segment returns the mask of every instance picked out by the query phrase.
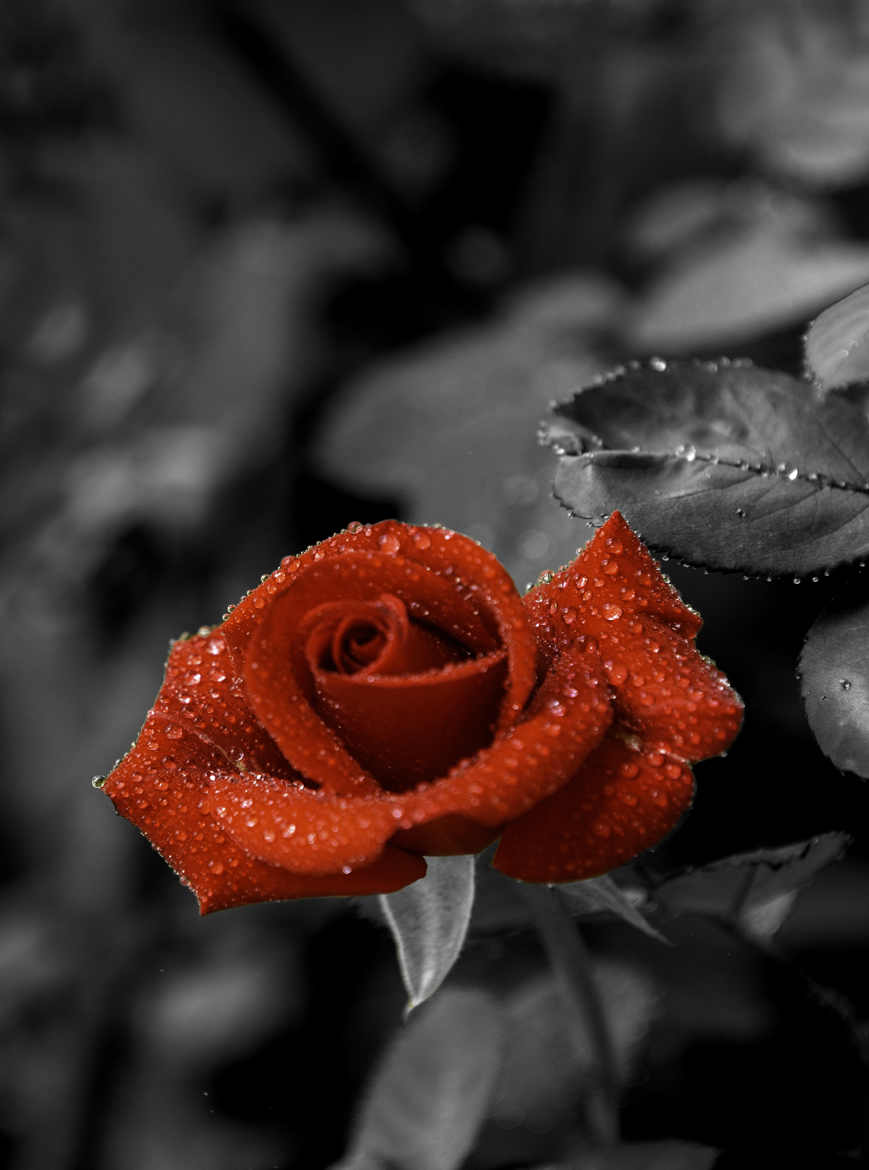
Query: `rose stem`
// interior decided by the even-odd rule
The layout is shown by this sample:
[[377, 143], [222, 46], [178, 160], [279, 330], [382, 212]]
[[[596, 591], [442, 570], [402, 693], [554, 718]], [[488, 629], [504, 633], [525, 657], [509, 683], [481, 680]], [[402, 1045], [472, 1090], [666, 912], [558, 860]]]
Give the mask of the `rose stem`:
[[615, 1054], [598, 988], [592, 972], [589, 953], [574, 921], [565, 908], [561, 893], [556, 888], [518, 881], [517, 886], [528, 908], [568, 1008], [567, 1018], [577, 1050], [585, 1058], [590, 1041], [596, 1069], [588, 1106], [588, 1119], [594, 1141], [602, 1148], [610, 1148], [618, 1142], [618, 1077]]

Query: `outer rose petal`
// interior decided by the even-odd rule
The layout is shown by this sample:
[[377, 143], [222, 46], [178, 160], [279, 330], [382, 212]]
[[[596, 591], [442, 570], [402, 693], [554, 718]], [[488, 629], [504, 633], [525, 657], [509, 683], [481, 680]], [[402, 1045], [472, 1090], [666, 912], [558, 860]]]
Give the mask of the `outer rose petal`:
[[223, 766], [266, 773], [291, 779], [298, 778], [272, 739], [255, 719], [243, 689], [242, 681], [235, 672], [225, 640], [218, 632], [178, 640], [172, 644], [166, 668], [165, 678], [154, 704], [154, 711], [178, 723], [215, 747], [224, 755]]
[[611, 733], [567, 785], [506, 827], [493, 863], [498, 870], [512, 877], [535, 882], [561, 882], [588, 878], [611, 871], [665, 838], [692, 804], [693, 774], [684, 764], [651, 749], [635, 750], [625, 740]]
[[635, 620], [612, 621], [609, 630], [597, 638], [605, 668], [615, 691], [617, 713], [631, 728], [641, 733], [644, 739], [664, 746], [669, 753], [684, 760], [695, 761], [719, 754], [729, 746], [739, 730], [743, 714], [743, 703], [729, 685], [724, 675], [688, 641], [654, 618], [639, 617]]
[[547, 661], [563, 646], [572, 643], [578, 630], [587, 633], [606, 632], [612, 620], [646, 614], [654, 616], [688, 637], [694, 637], [702, 624], [699, 615], [687, 606], [665, 577], [647, 549], [618, 512], [614, 512], [572, 563], [543, 580], [526, 594], [523, 600], [531, 618], [541, 651]]
[[439, 527], [413, 526], [390, 520], [373, 525], [356, 525], [310, 548], [298, 556], [285, 558], [280, 567], [233, 608], [221, 626], [221, 633], [227, 638], [237, 669], [241, 673], [249, 641], [260, 623], [263, 612], [302, 568], [346, 552], [380, 552], [424, 567], [451, 583], [455, 596], [463, 597], [485, 614], [490, 614], [508, 651], [510, 688], [504, 713], [504, 726], [509, 725], [525, 704], [536, 682], [534, 639], [528, 624], [522, 601], [509, 574], [493, 555], [467, 536]]
[[229, 907], [261, 901], [328, 895], [348, 895], [387, 892], [401, 888], [425, 874], [423, 860], [396, 849], [387, 849], [375, 863], [346, 874], [340, 872], [324, 877], [301, 876], [253, 858], [230, 839], [211, 815], [208, 791], [212, 777], [230, 780], [225, 754], [178, 724], [151, 712], [134, 747], [112, 772], [104, 787], [119, 813], [134, 823], [197, 896], [202, 914]]
[[332, 796], [297, 785], [291, 786], [266, 776], [231, 777], [222, 773], [212, 780], [210, 806], [215, 817], [233, 840], [252, 856], [299, 874], [328, 875], [371, 863], [381, 855], [401, 816], [401, 811], [388, 799]]

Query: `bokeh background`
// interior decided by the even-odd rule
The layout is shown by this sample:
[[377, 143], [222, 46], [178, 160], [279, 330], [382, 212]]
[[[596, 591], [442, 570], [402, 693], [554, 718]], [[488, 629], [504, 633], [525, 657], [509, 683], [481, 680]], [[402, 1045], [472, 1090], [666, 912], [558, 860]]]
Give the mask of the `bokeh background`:
[[[0, 11], [0, 361], [2, 365], [2, 816], [0, 820], [0, 1158], [16, 1170], [237, 1170], [328, 1166], [345, 1151], [355, 1109], [379, 1054], [400, 1026], [403, 995], [387, 935], [368, 907], [329, 901], [253, 907], [198, 920], [191, 896], [89, 782], [127, 749], [158, 687], [169, 638], [213, 621], [281, 558], [349, 523], [391, 516], [454, 526], [493, 548], [521, 586], [568, 560], [590, 531], [550, 499], [553, 457], [536, 444], [547, 403], [634, 356], [745, 356], [799, 373], [801, 332], [812, 315], [869, 278], [869, 9], [855, 0], [320, 0], [6, 0]], [[591, 926], [594, 948], [621, 973], [609, 980], [634, 1053], [625, 1126], [635, 1141], [677, 1138], [723, 1151], [729, 1167], [758, 1142], [845, 1152], [859, 1146], [866, 1105], [859, 1042], [869, 1005], [867, 797], [860, 780], [837, 773], [815, 748], [802, 713], [794, 667], [802, 637], [822, 599], [817, 587], [667, 569], [707, 621], [700, 647], [719, 661], [749, 703], [745, 733], [728, 758], [702, 765], [695, 813], [650, 863], [661, 871], [838, 828], [854, 835], [852, 851], [804, 893], [776, 942], [788, 964], [749, 952], [709, 926], [684, 925], [678, 957], [608, 925]], [[581, 1068], [565, 1088], [542, 1080], [553, 1049], [538, 1041], [514, 1059], [548, 1089], [504, 1097], [467, 1165], [504, 1170], [560, 1157], [576, 1126]], [[559, 1036], [528, 975], [541, 978], [534, 942], [513, 915], [482, 920], [456, 978], [499, 988], [519, 1035]]]

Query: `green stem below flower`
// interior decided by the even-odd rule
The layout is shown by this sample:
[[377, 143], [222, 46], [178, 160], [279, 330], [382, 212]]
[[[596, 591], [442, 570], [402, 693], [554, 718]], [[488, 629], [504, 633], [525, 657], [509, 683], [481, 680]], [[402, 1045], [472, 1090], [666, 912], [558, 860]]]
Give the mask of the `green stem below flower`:
[[588, 1120], [592, 1138], [600, 1148], [612, 1148], [618, 1141], [618, 1116], [619, 1078], [615, 1053], [598, 987], [593, 976], [589, 954], [575, 923], [565, 906], [559, 889], [519, 881], [517, 886], [528, 908], [568, 1008], [567, 1018], [577, 1050], [585, 1058], [590, 1043], [595, 1067], [588, 1099]]

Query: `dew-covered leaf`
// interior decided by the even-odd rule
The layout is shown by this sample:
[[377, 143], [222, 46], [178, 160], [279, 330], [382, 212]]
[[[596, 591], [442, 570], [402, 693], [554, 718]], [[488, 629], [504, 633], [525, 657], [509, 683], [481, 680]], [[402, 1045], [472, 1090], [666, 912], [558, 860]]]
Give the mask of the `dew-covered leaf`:
[[807, 369], [821, 390], [831, 390], [856, 382], [869, 380], [869, 285], [864, 285], [820, 314], [810, 325], [805, 338], [805, 357]]
[[348, 1154], [339, 1165], [341, 1170], [382, 1167], [391, 1170], [453, 1170], [462, 1164], [472, 1145], [487, 1110], [501, 1059], [503, 1021], [501, 1011], [494, 1000], [482, 991], [450, 989], [412, 1018], [388, 1048], [368, 1090], [357, 1119]]
[[613, 915], [633, 927], [662, 942], [668, 941], [650, 922], [634, 900], [608, 875], [580, 881], [560, 884], [557, 889], [565, 895], [568, 910], [581, 916], [602, 913]]
[[665, 880], [654, 892], [655, 900], [671, 913], [698, 913], [738, 919], [748, 934], [767, 938], [780, 927], [791, 908], [795, 896], [819, 871], [839, 858], [850, 840], [845, 833], [829, 832], [799, 843], [734, 855]]
[[394, 893], [379, 896], [379, 901], [394, 938], [402, 977], [409, 996], [408, 1010], [418, 1007], [436, 991], [448, 974], [458, 957], [466, 937], [474, 900], [474, 856], [461, 856], [427, 858], [428, 871], [425, 877]]
[[845, 597], [823, 612], [809, 631], [800, 660], [802, 690], [808, 722], [822, 750], [838, 768], [869, 778], [869, 604], [864, 598]]
[[577, 516], [599, 522], [617, 508], [653, 548], [695, 565], [758, 574], [809, 574], [869, 556], [869, 389], [862, 387], [819, 401], [808, 383], [745, 363], [667, 363], [654, 358], [648, 365], [634, 365], [588, 387], [555, 408], [543, 438], [562, 455], [555, 483], [556, 497]]

